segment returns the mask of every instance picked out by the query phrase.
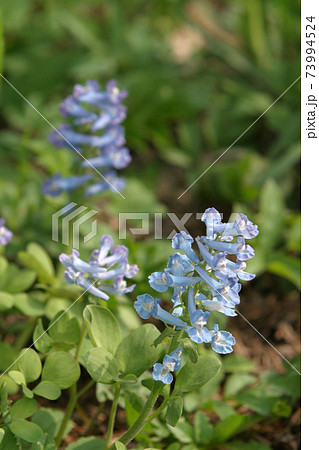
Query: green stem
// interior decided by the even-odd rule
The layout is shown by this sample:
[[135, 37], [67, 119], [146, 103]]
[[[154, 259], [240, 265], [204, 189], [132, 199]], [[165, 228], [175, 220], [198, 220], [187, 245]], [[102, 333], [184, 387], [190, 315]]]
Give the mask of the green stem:
[[[151, 392], [149, 397], [142, 409], [138, 417], [134, 423], [118, 440], [120, 442], [126, 445], [133, 440], [136, 435], [142, 430], [149, 415], [154, 406], [159, 394]], [[115, 450], [115, 445], [110, 447], [111, 450]]]
[[155, 412], [148, 417], [147, 422], [149, 422], [151, 421], [161, 413], [166, 407], [169, 402], [170, 398], [171, 397], [168, 397], [164, 399], [162, 403]]
[[90, 380], [79, 392], [78, 390], [77, 397], [77, 398], [81, 397], [86, 391], [90, 389], [90, 387], [94, 385], [94, 380]]
[[118, 382], [115, 386], [114, 392], [114, 396], [110, 413], [108, 424], [107, 432], [106, 441], [104, 449], [107, 449], [112, 441], [114, 426], [117, 409], [118, 402], [120, 394], [121, 386]]
[[[72, 415], [79, 397], [81, 395], [92, 385], [89, 382], [78, 394], [77, 387], [76, 383], [70, 387], [69, 392], [69, 400], [65, 411], [63, 420], [61, 424], [57, 435], [56, 442], [57, 447], [59, 448], [61, 443], [68, 423]], [[80, 339], [77, 345], [75, 356], [75, 360], [78, 360], [81, 349], [86, 333], [86, 329], [85, 325], [83, 325], [81, 334]]]
[[[156, 401], [164, 386], [163, 382], [155, 382], [152, 391], [149, 396], [138, 417], [131, 427], [117, 440], [125, 445], [126, 445], [134, 439], [134, 438], [144, 427], [149, 418], [155, 417], [158, 414], [165, 408], [167, 402], [165, 400], [155, 413], [151, 416], [150, 414], [156, 402]], [[174, 350], [183, 334], [183, 330], [179, 330], [174, 336], [171, 340], [168, 352], [169, 353]], [[115, 443], [110, 448], [110, 450], [115, 450]]]
[[86, 335], [86, 326], [84, 323], [82, 326], [82, 330], [79, 342], [78, 342], [76, 350], [75, 357], [74, 357], [76, 361], [78, 360], [83, 343]]
[[76, 405], [77, 399], [77, 393], [76, 384], [75, 384], [69, 388], [69, 399], [65, 412], [63, 420], [59, 429], [56, 441], [57, 448], [59, 448], [63, 438], [68, 422], [70, 419]]

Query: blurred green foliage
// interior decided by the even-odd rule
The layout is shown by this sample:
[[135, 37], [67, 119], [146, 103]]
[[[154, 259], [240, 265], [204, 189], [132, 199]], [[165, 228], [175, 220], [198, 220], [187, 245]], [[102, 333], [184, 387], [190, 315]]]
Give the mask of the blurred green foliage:
[[[81, 0], [11, 0], [1, 3], [0, 29], [4, 38], [0, 43], [0, 61], [2, 73], [50, 123], [57, 127], [61, 120], [57, 106], [71, 91], [73, 85], [93, 78], [103, 83], [112, 78], [129, 91], [126, 127], [127, 145], [132, 150], [133, 162], [124, 175], [128, 179], [124, 200], [114, 193], [83, 204], [99, 210], [99, 234], [110, 233], [116, 238], [117, 225], [115, 215], [119, 212], [202, 212], [211, 205], [225, 213], [244, 212], [260, 227], [260, 234], [253, 244], [257, 254], [247, 269], [258, 274], [268, 271], [289, 281], [280, 285], [278, 297], [300, 286], [300, 238], [299, 189], [300, 86], [298, 82], [264, 115], [265, 110], [299, 77], [299, 41], [300, 1], [270, 0], [212, 1], [164, 0], [160, 2]], [[43, 317], [45, 326], [70, 304], [77, 292], [65, 290], [61, 268], [54, 270], [50, 259], [42, 255], [41, 268], [35, 257], [33, 240], [41, 244], [55, 258], [65, 247], [51, 240], [51, 215], [71, 200], [82, 204], [84, 200], [66, 196], [56, 199], [44, 198], [41, 193], [42, 180], [58, 171], [67, 177], [72, 172], [72, 154], [66, 149], [56, 150], [46, 140], [52, 128], [2, 79], [0, 97], [0, 211], [15, 237], [6, 250], [9, 261], [0, 259], [0, 311], [30, 316], [30, 324], [24, 333], [24, 324], [3, 323], [5, 335], [22, 333], [15, 347], [1, 342], [1, 372], [11, 364], [30, 335], [38, 317]], [[249, 364], [236, 374], [230, 357], [212, 391], [218, 392], [223, 381], [224, 393], [223, 398], [206, 400], [213, 387], [208, 384], [196, 394], [187, 394], [184, 405], [185, 415], [175, 429], [159, 420], [140, 437], [140, 449], [150, 444], [149, 435], [159, 442], [172, 434], [169, 450], [210, 448], [217, 443], [231, 450], [266, 450], [268, 446], [252, 440], [248, 442], [244, 431], [266, 418], [288, 417], [298, 395], [299, 379], [287, 369], [285, 374], [265, 373], [259, 376]], [[148, 291], [147, 275], [165, 265], [171, 250], [169, 241], [149, 239], [126, 240], [132, 260], [140, 266], [135, 294]], [[126, 298], [110, 300], [110, 307], [120, 315], [121, 325], [136, 328], [138, 324]], [[39, 426], [50, 419], [54, 432], [60, 411], [46, 409], [32, 419]], [[133, 420], [140, 407], [138, 396], [132, 391], [126, 412], [128, 421]], [[211, 164], [213, 166], [182, 197], [177, 199]], [[18, 384], [6, 376], [10, 394], [17, 391]], [[212, 429], [208, 416], [215, 413], [221, 421]], [[97, 237], [86, 244], [84, 251], [97, 247]], [[242, 404], [251, 411], [247, 416], [237, 414]], [[216, 159], [246, 130], [245, 134], [215, 163]], [[11, 261], [19, 251], [20, 268]], [[41, 318], [37, 323], [36, 332], [41, 334], [43, 326]], [[191, 231], [195, 235], [200, 232], [198, 222]], [[49, 264], [43, 272], [43, 260]], [[249, 128], [261, 114], [260, 120]], [[33, 285], [36, 275], [39, 284]]]
[[[146, 211], [202, 211], [211, 204], [225, 212], [248, 210], [263, 231], [258, 239], [256, 264], [258, 272], [266, 270], [285, 277], [299, 287], [300, 273], [298, 262], [300, 234], [299, 212], [299, 83], [295, 84], [193, 187], [178, 200], [178, 196], [240, 136], [299, 76], [299, 2], [247, 0], [219, 2], [179, 0], [158, 2], [100, 1], [33, 1], [12, 0], [2, 4], [5, 40], [4, 74], [9, 80], [55, 127], [61, 122], [57, 105], [71, 90], [73, 85], [94, 77], [104, 84], [109, 78], [117, 78], [121, 87], [128, 89], [127, 142], [133, 153], [133, 163], [127, 171], [128, 185], [124, 194], [128, 201], [112, 196], [98, 205], [103, 222], [105, 211], [133, 210]], [[50, 200], [41, 196], [40, 187], [45, 177], [59, 171], [68, 176], [71, 170], [72, 156], [66, 149], [58, 151], [46, 142], [51, 127], [3, 81], [1, 94], [0, 169], [0, 192], [1, 212], [20, 239], [19, 248], [31, 239], [45, 244], [50, 234], [50, 216], [68, 199]], [[57, 245], [49, 251], [58, 254]], [[164, 206], [156, 203], [156, 196]]]

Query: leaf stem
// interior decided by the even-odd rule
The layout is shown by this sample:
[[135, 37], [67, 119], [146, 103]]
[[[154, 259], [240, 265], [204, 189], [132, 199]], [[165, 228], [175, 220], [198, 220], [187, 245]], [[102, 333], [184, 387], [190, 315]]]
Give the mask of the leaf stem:
[[[78, 394], [77, 387], [76, 383], [69, 388], [69, 400], [65, 411], [63, 420], [61, 424], [57, 435], [56, 442], [57, 447], [59, 448], [61, 443], [68, 423], [72, 415], [76, 405], [78, 398], [94, 383], [89, 382]], [[81, 336], [77, 345], [74, 359], [77, 361], [78, 360], [81, 349], [86, 333], [86, 327], [83, 323]]]
[[119, 383], [116, 383], [114, 390], [114, 396], [110, 413], [108, 424], [106, 439], [105, 445], [104, 449], [107, 449], [112, 441], [114, 426], [118, 403], [120, 394], [121, 386]]
[[[131, 427], [117, 440], [125, 445], [126, 445], [133, 440], [136, 435], [142, 430], [149, 415], [154, 406], [159, 394], [151, 392], [149, 397], [143, 407], [138, 417]], [[115, 450], [115, 444], [109, 449]]]
[[77, 391], [76, 384], [75, 384], [69, 388], [69, 400], [65, 411], [63, 420], [61, 424], [57, 435], [56, 442], [57, 448], [59, 448], [63, 438], [68, 422], [70, 419], [76, 405], [77, 399]]

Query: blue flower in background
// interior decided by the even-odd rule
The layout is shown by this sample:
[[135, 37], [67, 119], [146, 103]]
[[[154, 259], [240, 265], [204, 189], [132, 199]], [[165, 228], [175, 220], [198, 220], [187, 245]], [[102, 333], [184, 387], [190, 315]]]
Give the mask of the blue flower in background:
[[0, 245], [6, 246], [12, 239], [13, 235], [13, 233], [5, 227], [5, 220], [1, 218], [0, 221]]
[[68, 192], [86, 185], [84, 193], [87, 197], [98, 194], [107, 190], [120, 192], [125, 185], [125, 180], [117, 176], [116, 170], [125, 168], [131, 161], [129, 150], [125, 146], [125, 130], [120, 124], [126, 119], [126, 108], [121, 102], [127, 95], [127, 91], [119, 91], [115, 79], [108, 82], [104, 92], [96, 81], [90, 79], [85, 86], [75, 85], [72, 95], [67, 97], [60, 105], [60, 113], [69, 121], [60, 125], [57, 130], [51, 133], [48, 140], [57, 148], [66, 147], [73, 151], [76, 156], [77, 166], [76, 170], [79, 175], [63, 178], [58, 173], [45, 181], [43, 187], [43, 193], [52, 196], [58, 196], [64, 191]]
[[169, 354], [171, 355], [166, 355], [163, 360], [163, 364], [157, 363], [153, 367], [153, 371], [152, 375], [155, 381], [161, 381], [165, 384], [170, 384], [173, 380], [173, 376], [171, 372], [178, 371], [181, 365], [181, 361], [180, 357], [182, 353], [182, 347], [180, 346]]
[[63, 253], [59, 256], [59, 260], [66, 268], [64, 275], [66, 280], [69, 284], [75, 284], [81, 286], [94, 296], [107, 300], [109, 299], [109, 294], [115, 295], [117, 294], [122, 295], [133, 290], [136, 285], [127, 286], [125, 278], [129, 279], [135, 276], [138, 271], [137, 265], [130, 265], [128, 262], [128, 249], [124, 246], [117, 245], [113, 247], [113, 239], [109, 235], [104, 235], [100, 240], [100, 248], [93, 251], [88, 262], [81, 259], [78, 251], [73, 249], [71, 255], [67, 255]]

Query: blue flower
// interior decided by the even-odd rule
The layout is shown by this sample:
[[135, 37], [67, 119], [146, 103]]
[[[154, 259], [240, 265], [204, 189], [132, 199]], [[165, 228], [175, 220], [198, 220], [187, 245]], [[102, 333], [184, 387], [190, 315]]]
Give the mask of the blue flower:
[[170, 353], [170, 355], [166, 355], [163, 360], [163, 364], [157, 363], [153, 366], [153, 371], [152, 375], [155, 381], [161, 381], [165, 384], [170, 384], [173, 380], [172, 372], [179, 370], [181, 365], [181, 361], [180, 357], [182, 353], [182, 348], [180, 345], [177, 349]]
[[[221, 354], [226, 354], [233, 351], [232, 346], [236, 344], [234, 337], [228, 331], [220, 331], [217, 324], [211, 331], [208, 324], [211, 313], [218, 312], [230, 317], [236, 316], [236, 307], [240, 302], [239, 293], [241, 289], [240, 279], [248, 281], [254, 278], [254, 274], [245, 272], [246, 266], [245, 260], [252, 258], [254, 254], [253, 248], [245, 243], [245, 238], [255, 237], [258, 233], [258, 228], [243, 214], [237, 215], [235, 222], [228, 224], [222, 223], [221, 216], [215, 208], [208, 208], [202, 217], [207, 229], [207, 235], [196, 239], [200, 255], [200, 259], [192, 248], [193, 238], [183, 231], [175, 235], [172, 241], [172, 248], [180, 250], [186, 254], [176, 253], [170, 256], [168, 264], [164, 271], [152, 273], [149, 277], [149, 282], [152, 288], [159, 292], [166, 292], [170, 287], [175, 289], [171, 298], [173, 305], [170, 312], [161, 308], [159, 299], [155, 299], [145, 294], [147, 302], [142, 295], [143, 302], [139, 301], [135, 302], [136, 309], [143, 318], [153, 317], [163, 322], [187, 333], [190, 339], [197, 343], [210, 343], [214, 351]], [[173, 363], [170, 359], [164, 359], [163, 364], [155, 364], [154, 369], [154, 378], [169, 384], [173, 378], [171, 373], [173, 369], [168, 364]], [[229, 259], [228, 255], [233, 255], [237, 257], [236, 261]], [[188, 291], [188, 301], [185, 305], [185, 296]], [[196, 301], [201, 306], [204, 310], [197, 308]], [[179, 317], [183, 314], [183, 320]], [[238, 239], [233, 241], [234, 236]], [[168, 358], [172, 355], [165, 355]]]
[[216, 209], [212, 207], [205, 210], [205, 212], [202, 216], [201, 220], [205, 223], [206, 227], [206, 231], [207, 237], [214, 239], [216, 238], [217, 232], [216, 227], [221, 224], [221, 216], [219, 212]]
[[214, 208], [207, 208], [201, 219], [206, 225], [207, 233], [208, 238], [216, 239], [217, 234], [222, 234], [224, 239], [228, 240], [229, 237], [241, 235], [245, 238], [250, 239], [255, 237], [259, 234], [258, 226], [254, 224], [248, 219], [246, 215], [242, 214], [238, 214], [234, 223], [222, 223], [220, 213]]
[[81, 175], [68, 177], [63, 179], [59, 173], [58, 173], [53, 176], [53, 177], [46, 180], [45, 181], [42, 187], [42, 191], [45, 195], [49, 195], [53, 197], [59, 196], [64, 190], [70, 192], [73, 190], [82, 186], [92, 179], [93, 175], [89, 173]]
[[201, 238], [203, 242], [213, 249], [218, 251], [225, 252], [228, 254], [233, 254], [237, 255], [237, 259], [240, 261], [244, 261], [250, 259], [254, 256], [254, 252], [253, 248], [249, 245], [245, 243], [245, 239], [242, 237], [237, 237], [237, 242], [233, 243], [223, 242], [213, 240], [204, 236]]
[[181, 232], [176, 234], [173, 238], [172, 241], [172, 245], [173, 249], [179, 249], [184, 252], [189, 259], [193, 262], [198, 263], [199, 259], [196, 254], [192, 248], [193, 238], [185, 232], [181, 230]]
[[137, 296], [137, 301], [134, 302], [134, 307], [137, 312], [141, 318], [146, 319], [148, 319], [157, 312], [157, 306], [160, 301], [160, 299], [154, 299], [151, 295], [147, 294], [142, 294], [144, 295]]
[[214, 332], [212, 332], [212, 336], [211, 345], [214, 351], [220, 354], [227, 354], [233, 352], [233, 348], [232, 347], [236, 342], [234, 337], [229, 332], [225, 331], [219, 331], [219, 327], [216, 323], [214, 326]]
[[[60, 111], [63, 117], [67, 118], [69, 122], [61, 124], [49, 137], [49, 141], [57, 148], [65, 147], [75, 152], [78, 157], [76, 161], [79, 169], [83, 172], [79, 175], [67, 178], [61, 178], [58, 174], [44, 182], [43, 191], [46, 195], [57, 196], [64, 191], [70, 191], [86, 184], [85, 196], [95, 195], [108, 190], [120, 192], [124, 187], [125, 181], [118, 177], [114, 169], [123, 169], [132, 161], [129, 151], [125, 146], [125, 130], [120, 124], [126, 119], [126, 108], [121, 103], [128, 93], [119, 90], [114, 79], [107, 83], [105, 91], [101, 91], [99, 84], [93, 80], [89, 80], [85, 86], [76, 85], [71, 96], [67, 97], [60, 105]], [[104, 170], [100, 177], [97, 171], [100, 167]]]
[[[134, 289], [135, 285], [127, 286], [125, 278], [131, 278], [135, 276], [138, 271], [137, 265], [130, 265], [128, 262], [128, 249], [123, 246], [113, 246], [113, 241], [110, 236], [104, 235], [100, 240], [100, 248], [93, 251], [88, 262], [82, 260], [77, 250], [73, 249], [71, 255], [67, 255], [63, 253], [59, 256], [60, 262], [66, 267], [65, 276], [66, 281], [71, 284], [76, 284], [86, 289], [91, 294], [108, 301], [109, 297], [106, 293], [111, 294], [122, 294], [130, 292]], [[112, 281], [112, 283], [107, 284], [106, 281]]]
[[194, 289], [190, 286], [188, 293], [188, 309], [190, 317], [191, 324], [192, 326], [187, 328], [187, 332], [190, 338], [196, 343], [209, 342], [211, 341], [211, 335], [209, 330], [205, 326], [209, 317], [210, 313], [209, 312], [205, 312], [196, 309], [194, 294]]
[[12, 240], [13, 234], [12, 232], [5, 227], [5, 221], [4, 219], [0, 219], [0, 245], [6, 245]]

